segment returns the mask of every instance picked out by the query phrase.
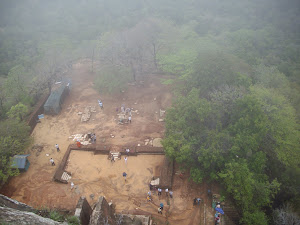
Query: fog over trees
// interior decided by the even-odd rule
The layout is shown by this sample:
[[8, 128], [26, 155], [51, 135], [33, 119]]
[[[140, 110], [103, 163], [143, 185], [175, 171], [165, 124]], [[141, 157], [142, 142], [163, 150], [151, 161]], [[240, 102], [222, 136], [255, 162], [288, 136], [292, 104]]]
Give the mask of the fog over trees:
[[190, 173], [191, 179], [197, 183], [217, 181], [224, 189], [228, 198], [232, 198], [242, 217], [241, 224], [292, 224], [299, 224], [300, 190], [300, 135], [299, 130], [300, 108], [300, 6], [299, 0], [226, 0], [142, 0], [63, 0], [42, 1], [38, 0], [0, 0], [0, 183], [4, 183], [18, 172], [10, 168], [10, 159], [15, 154], [22, 153], [31, 143], [26, 119], [41, 96], [50, 92], [53, 83], [63, 77], [65, 72], [79, 59], [90, 59], [91, 70], [95, 75], [96, 89], [104, 89], [110, 93], [122, 90], [127, 81], [133, 82], [141, 80], [148, 74], [170, 74], [174, 78], [163, 81], [174, 85], [175, 99], [172, 107], [167, 110], [165, 136], [163, 143], [167, 156], [173, 159]]

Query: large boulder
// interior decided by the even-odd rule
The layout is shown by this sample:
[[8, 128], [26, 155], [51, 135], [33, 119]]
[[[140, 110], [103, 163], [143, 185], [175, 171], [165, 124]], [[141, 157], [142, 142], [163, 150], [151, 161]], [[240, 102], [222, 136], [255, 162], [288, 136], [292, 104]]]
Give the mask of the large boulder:
[[24, 224], [36, 224], [51, 225], [68, 224], [66, 223], [60, 223], [47, 218], [42, 217], [35, 214], [31, 212], [23, 211], [22, 211], [15, 209], [4, 207], [0, 207], [0, 221], [5, 224], [17, 224], [15, 225]]

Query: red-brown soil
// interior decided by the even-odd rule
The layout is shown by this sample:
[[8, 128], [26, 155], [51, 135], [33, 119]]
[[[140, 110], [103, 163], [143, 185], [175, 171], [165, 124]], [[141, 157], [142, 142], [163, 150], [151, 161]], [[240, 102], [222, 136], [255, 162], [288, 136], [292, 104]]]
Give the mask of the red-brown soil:
[[[165, 129], [164, 122], [159, 122], [159, 109], [165, 110], [171, 106], [172, 96], [169, 86], [161, 84], [162, 75], [150, 75], [143, 78], [144, 83], [129, 84], [128, 89], [113, 96], [105, 93], [96, 91], [93, 85], [94, 75], [90, 72], [90, 63], [84, 61], [76, 63], [68, 74], [72, 80], [72, 88], [70, 94], [65, 101], [61, 113], [57, 116], [47, 116], [37, 125], [32, 134], [35, 144], [39, 144], [44, 146], [43, 150], [38, 153], [34, 150], [27, 150], [31, 155], [29, 159], [31, 164], [29, 170], [12, 179], [2, 188], [1, 193], [7, 196], [37, 208], [52, 208], [74, 210], [80, 196], [85, 196], [92, 206], [102, 194], [107, 200], [116, 203], [116, 212], [124, 212], [136, 209], [152, 213], [157, 224], [163, 223], [167, 220], [172, 224], [213, 224], [213, 212], [210, 201], [207, 196], [207, 184], [197, 185], [188, 180], [188, 174], [181, 176], [174, 174], [173, 185], [174, 198], [167, 200], [164, 191], [160, 198], [153, 192], [153, 202], [147, 202], [146, 198], [149, 188], [148, 184], [152, 177], [158, 174], [165, 156], [157, 155], [148, 155], [130, 156], [126, 165], [123, 158], [113, 164], [103, 155], [95, 155], [91, 152], [72, 151], [70, 155], [67, 170], [71, 172], [75, 188], [71, 190], [70, 184], [57, 183], [52, 180], [55, 171], [69, 145], [74, 140], [68, 139], [70, 135], [79, 133], [96, 132], [98, 145], [111, 145], [116, 152], [126, 146], [144, 145], [144, 139], [163, 138]], [[121, 125], [117, 123], [117, 115], [116, 108], [120, 108], [122, 104], [139, 112], [132, 115], [132, 123]], [[96, 106], [96, 113], [92, 113], [91, 119], [87, 122], [81, 122], [79, 112], [88, 106]], [[161, 201], [165, 206], [162, 217], [157, 212], [157, 207]], [[204, 200], [200, 206], [193, 206], [194, 197], [200, 197]], [[102, 99], [104, 108], [102, 111], [98, 105], [97, 99]], [[56, 166], [50, 166], [50, 156], [55, 160]], [[124, 170], [128, 174], [127, 183], [122, 176]], [[57, 152], [55, 148], [56, 142], [60, 147], [61, 151]], [[176, 165], [175, 172], [179, 170]], [[115, 138], [110, 138], [112, 133]]]

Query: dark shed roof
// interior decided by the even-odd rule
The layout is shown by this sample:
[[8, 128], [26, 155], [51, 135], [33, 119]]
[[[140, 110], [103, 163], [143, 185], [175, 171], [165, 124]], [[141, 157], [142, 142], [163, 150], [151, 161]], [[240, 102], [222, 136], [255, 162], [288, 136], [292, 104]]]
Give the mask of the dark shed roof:
[[17, 167], [19, 169], [25, 169], [26, 163], [26, 161], [27, 157], [31, 154], [26, 154], [28, 155], [16, 155], [13, 157], [13, 161], [12, 165], [13, 167]]

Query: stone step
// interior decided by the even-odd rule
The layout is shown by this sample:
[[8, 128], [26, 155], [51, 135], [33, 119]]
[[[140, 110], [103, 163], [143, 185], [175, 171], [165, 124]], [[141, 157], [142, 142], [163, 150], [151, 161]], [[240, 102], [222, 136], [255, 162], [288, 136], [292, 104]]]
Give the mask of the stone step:
[[71, 177], [67, 172], [63, 172], [61, 179], [67, 181], [71, 179]]
[[110, 152], [110, 154], [113, 158], [114, 156], [114, 160], [119, 159], [121, 155], [120, 152]]

